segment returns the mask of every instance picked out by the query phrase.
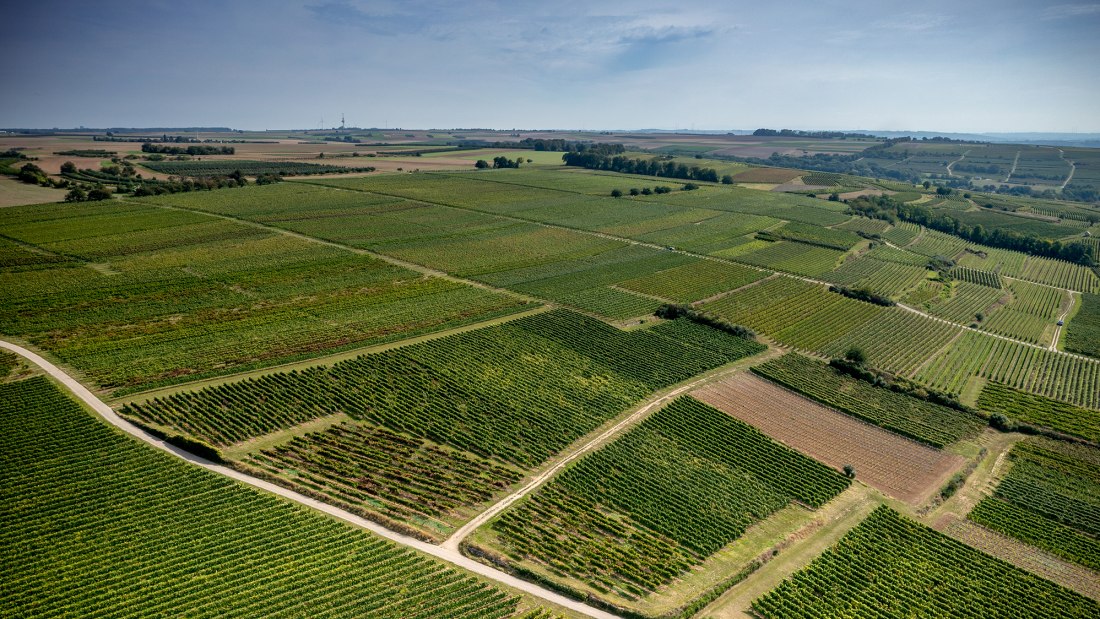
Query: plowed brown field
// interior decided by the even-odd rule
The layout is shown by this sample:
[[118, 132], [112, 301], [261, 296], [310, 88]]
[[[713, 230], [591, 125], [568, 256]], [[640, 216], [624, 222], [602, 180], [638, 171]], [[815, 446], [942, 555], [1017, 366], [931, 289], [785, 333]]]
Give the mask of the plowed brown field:
[[894, 434], [819, 404], [751, 374], [741, 373], [694, 391], [693, 396], [759, 429], [775, 439], [826, 464], [841, 470], [846, 463], [855, 467], [857, 479], [893, 497], [915, 506], [926, 502], [966, 460], [958, 456], [942, 452]]

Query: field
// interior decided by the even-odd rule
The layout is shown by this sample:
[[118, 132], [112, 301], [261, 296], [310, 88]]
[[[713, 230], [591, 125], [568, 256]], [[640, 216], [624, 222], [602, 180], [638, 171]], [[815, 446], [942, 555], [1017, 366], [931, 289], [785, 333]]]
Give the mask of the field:
[[906, 437], [940, 448], [965, 438], [975, 437], [986, 424], [981, 419], [969, 414], [881, 387], [877, 387], [834, 370], [825, 364], [797, 354], [789, 354], [751, 369], [759, 375], [833, 408]]
[[1031, 438], [1019, 444], [1010, 452], [1011, 470], [995, 489], [993, 495], [983, 500], [969, 515], [969, 519], [992, 529], [1037, 546], [1065, 559], [1100, 571], [1100, 473], [1100, 451], [1093, 447], [1063, 443], [1040, 438]]
[[74, 204], [8, 208], [0, 211], [0, 226], [10, 241], [0, 248], [0, 332], [24, 338], [84, 372], [98, 385], [122, 393], [304, 358], [464, 324], [519, 311], [530, 306], [522, 301], [396, 266], [347, 251], [200, 214], [125, 203], [92, 205]]
[[318, 617], [513, 617], [519, 599], [459, 571], [377, 537], [199, 469], [140, 444], [99, 422], [41, 377], [0, 386], [0, 437], [4, 463], [0, 486], [5, 525], [0, 533], [0, 552], [5, 560], [5, 593], [0, 602], [0, 612], [6, 616], [60, 616], [99, 615], [123, 618], [177, 615], [196, 617], [309, 616]]
[[[318, 419], [344, 414], [362, 425], [335, 427], [244, 459], [244, 465], [317, 492], [334, 501], [422, 528], [429, 537], [445, 534], [474, 507], [517, 480], [517, 470], [535, 466], [650, 393], [732, 360], [762, 351], [764, 346], [683, 320], [664, 323], [649, 330], [622, 332], [601, 322], [562, 309], [321, 367], [266, 376], [127, 405], [121, 412], [129, 417], [183, 434], [223, 449]], [[412, 473], [429, 465], [439, 468], [429, 476], [440, 483], [424, 483]], [[413, 497], [414, 504], [390, 500], [395, 494]]]
[[1100, 606], [1095, 602], [948, 538], [885, 507], [881, 507], [809, 566], [754, 603], [753, 608], [762, 618], [775, 619], [808, 617], [869, 616], [873, 609], [891, 609], [893, 613], [905, 616], [964, 616], [1038, 618], [1065, 617], [1093, 617], [1100, 611]]
[[1083, 294], [1081, 297], [1080, 306], [1075, 316], [1067, 324], [1063, 341], [1065, 349], [1100, 358], [1100, 294]]
[[980, 410], [988, 415], [1001, 414], [1012, 420], [1048, 428], [1074, 436], [1100, 443], [1100, 412], [1083, 408], [1055, 400], [1009, 388], [994, 382], [988, 382], [982, 390], [977, 403]]
[[576, 578], [615, 598], [636, 599], [660, 588], [743, 534], [748, 526], [794, 501], [817, 508], [844, 489], [849, 481], [838, 473], [771, 440], [759, 432], [706, 405], [687, 397], [677, 399], [622, 437], [579, 462], [492, 524], [505, 554], [513, 560], [537, 562], [556, 572]]
[[936, 357], [916, 375], [918, 380], [934, 388], [959, 394], [971, 376], [980, 376], [1007, 386], [1088, 408], [1100, 408], [1100, 362], [1088, 361], [1009, 341], [985, 338], [976, 333], [967, 332], [944, 354]]
[[739, 375], [694, 391], [693, 396], [758, 429], [772, 438], [838, 470], [852, 464], [857, 479], [891, 496], [916, 506], [926, 501], [963, 462], [962, 458], [941, 452], [834, 411], [752, 375]]

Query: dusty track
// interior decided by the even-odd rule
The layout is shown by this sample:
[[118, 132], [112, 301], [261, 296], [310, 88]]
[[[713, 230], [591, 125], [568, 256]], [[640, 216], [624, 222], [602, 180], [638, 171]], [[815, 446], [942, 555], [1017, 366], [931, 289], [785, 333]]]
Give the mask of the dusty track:
[[372, 532], [391, 541], [443, 560], [481, 576], [585, 615], [600, 619], [615, 619], [614, 615], [563, 596], [466, 557], [455, 550], [438, 546], [400, 534], [353, 514], [270, 483], [252, 477], [197, 456], [154, 437], [119, 416], [107, 405], [81, 384], [44, 358], [29, 350], [5, 341], [0, 341], [0, 347], [20, 355], [41, 368], [112, 425], [142, 441], [197, 466], [317, 510]]

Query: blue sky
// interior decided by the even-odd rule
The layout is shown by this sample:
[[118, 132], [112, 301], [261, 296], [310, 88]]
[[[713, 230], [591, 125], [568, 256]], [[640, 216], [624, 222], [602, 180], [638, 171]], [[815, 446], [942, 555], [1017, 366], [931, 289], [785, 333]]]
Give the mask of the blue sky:
[[820, 0], [816, 2], [546, 2], [465, 0], [461, 2], [326, 0], [299, 2], [232, 0], [62, 2], [39, 0], [6, 6], [4, 45], [9, 60], [0, 66], [5, 93], [0, 109], [0, 126], [227, 126], [251, 129], [332, 126], [344, 112], [350, 125], [418, 128], [488, 127], [615, 129], [647, 128], [748, 129], [759, 127], [895, 130], [1100, 132], [1100, 2], [976, 1], [924, 2]]

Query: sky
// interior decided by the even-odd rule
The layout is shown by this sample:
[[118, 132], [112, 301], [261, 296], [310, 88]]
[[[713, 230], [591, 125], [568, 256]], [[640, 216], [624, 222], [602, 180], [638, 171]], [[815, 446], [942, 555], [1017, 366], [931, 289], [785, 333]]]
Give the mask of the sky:
[[36, 0], [6, 4], [3, 44], [9, 61], [0, 64], [0, 127], [153, 127], [220, 126], [254, 130], [334, 127], [343, 113], [349, 126], [418, 128], [633, 129], [848, 129], [965, 132], [1100, 132], [1100, 2], [953, 0], [947, 2], [818, 0], [813, 2], [524, 1], [222, 0], [98, 0], [94, 2]]

